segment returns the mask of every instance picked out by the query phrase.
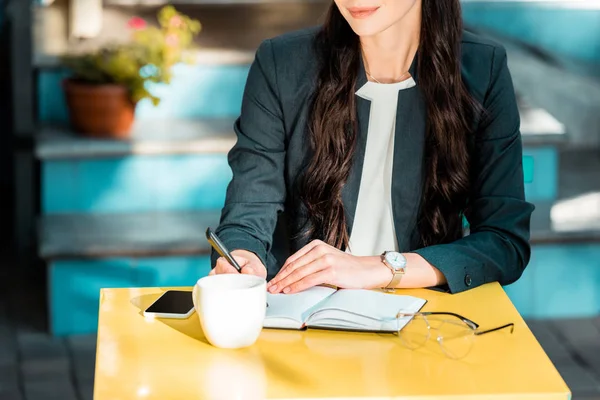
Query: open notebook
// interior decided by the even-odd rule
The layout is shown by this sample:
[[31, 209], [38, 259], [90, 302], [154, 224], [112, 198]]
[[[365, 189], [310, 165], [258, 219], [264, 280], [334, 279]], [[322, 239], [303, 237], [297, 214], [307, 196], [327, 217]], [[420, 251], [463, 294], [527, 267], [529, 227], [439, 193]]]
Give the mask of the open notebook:
[[410, 296], [389, 294], [378, 291], [346, 289], [337, 290], [327, 287], [318, 286], [296, 294], [267, 294], [268, 306], [264, 323], [264, 328], [301, 329], [308, 327], [313, 328], [387, 332], [393, 332], [402, 328], [411, 318], [405, 318], [397, 322], [395, 317], [399, 311], [410, 313], [419, 311], [426, 302], [426, 300]]

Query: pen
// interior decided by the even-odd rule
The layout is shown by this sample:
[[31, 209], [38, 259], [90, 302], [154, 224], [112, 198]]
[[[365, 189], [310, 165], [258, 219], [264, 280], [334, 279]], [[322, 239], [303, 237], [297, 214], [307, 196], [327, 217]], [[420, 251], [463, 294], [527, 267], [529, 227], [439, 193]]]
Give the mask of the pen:
[[212, 230], [209, 226], [206, 231], [206, 237], [208, 241], [211, 245], [217, 252], [221, 256], [225, 258], [240, 274], [242, 269], [232, 256], [228, 249], [224, 245], [218, 237]]

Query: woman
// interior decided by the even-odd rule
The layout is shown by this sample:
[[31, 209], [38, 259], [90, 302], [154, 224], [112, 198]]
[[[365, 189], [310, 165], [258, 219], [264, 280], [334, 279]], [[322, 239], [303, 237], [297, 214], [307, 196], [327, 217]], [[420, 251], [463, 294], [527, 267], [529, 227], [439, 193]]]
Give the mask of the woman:
[[[529, 224], [533, 206], [524, 200], [519, 114], [503, 47], [463, 31], [459, 0], [334, 0], [323, 27], [296, 32], [263, 42], [258, 50], [246, 84], [241, 115], [234, 126], [239, 140], [228, 156], [233, 174], [217, 233], [243, 268], [242, 272], [270, 278], [270, 293], [294, 293], [322, 283], [344, 288], [395, 288], [444, 287], [454, 294], [495, 280], [507, 285], [520, 277], [530, 258]], [[231, 265], [213, 255], [214, 273], [235, 273]]]

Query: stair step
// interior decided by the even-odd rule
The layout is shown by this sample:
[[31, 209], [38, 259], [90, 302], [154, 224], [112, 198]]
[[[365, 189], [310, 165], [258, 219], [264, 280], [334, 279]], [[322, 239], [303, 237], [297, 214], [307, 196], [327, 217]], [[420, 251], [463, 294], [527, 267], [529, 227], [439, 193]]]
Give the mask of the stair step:
[[[206, 228], [210, 226], [215, 227], [219, 224], [220, 210], [207, 211], [119, 214], [64, 214], [46, 215], [41, 218], [39, 255], [44, 259], [65, 258], [87, 258], [133, 256], [137, 257], [210, 254], [210, 247], [205, 239]], [[589, 195], [581, 198], [577, 204], [575, 200], [560, 203], [537, 203], [532, 219], [531, 244], [586, 242], [600, 242], [600, 196]], [[581, 217], [581, 213], [575, 213], [573, 207], [577, 210], [585, 210], [593, 214]], [[590, 202], [595, 203], [595, 208], [590, 206]]]
[[215, 227], [219, 224], [220, 210], [209, 211], [97, 215], [85, 214], [46, 215], [41, 218], [39, 228], [39, 256], [47, 260], [61, 258], [142, 257], [189, 255], [210, 255], [210, 247], [205, 237], [207, 227]]
[[600, 193], [590, 193], [574, 199], [569, 199], [560, 201], [535, 203], [536, 207], [531, 219], [531, 237], [530, 242], [534, 245], [564, 243], [600, 243]]
[[[235, 143], [236, 139], [233, 129], [235, 118], [209, 118], [187, 119], [157, 118], [139, 118], [134, 123], [130, 139], [103, 139], [79, 135], [64, 126], [47, 126], [40, 128], [36, 137], [36, 156], [40, 159], [53, 159], [110, 157], [134, 154], [145, 155], [156, 154], [227, 153]], [[525, 146], [559, 145], [565, 142], [565, 127], [545, 110], [525, 104], [524, 100], [520, 99], [519, 104], [521, 119], [521, 132]]]
[[524, 146], [529, 147], [549, 145], [556, 146], [560, 146], [566, 144], [567, 140], [566, 127], [547, 111], [542, 108], [532, 106], [519, 94], [517, 98], [520, 117], [520, 129]]
[[234, 118], [174, 119], [161, 118], [145, 119], [141, 118], [134, 122], [130, 139], [104, 139], [88, 137], [77, 134], [64, 127], [44, 127], [40, 129], [36, 139], [36, 156], [40, 159], [56, 159], [110, 157], [130, 155], [183, 154], [227, 153], [235, 143], [236, 137], [233, 130]]
[[[531, 222], [531, 240], [532, 244], [557, 243], [576, 243], [591, 242], [600, 243], [600, 181], [597, 176], [600, 169], [600, 152], [593, 148], [586, 150], [565, 148], [560, 150], [556, 157], [561, 161], [556, 176], [552, 177], [555, 188], [554, 197], [532, 201], [536, 206]], [[536, 177], [540, 182], [534, 181], [538, 186], [538, 193], [541, 186], [548, 186], [552, 181], [543, 178], [552, 173], [546, 165], [537, 165], [535, 171], [540, 171]]]

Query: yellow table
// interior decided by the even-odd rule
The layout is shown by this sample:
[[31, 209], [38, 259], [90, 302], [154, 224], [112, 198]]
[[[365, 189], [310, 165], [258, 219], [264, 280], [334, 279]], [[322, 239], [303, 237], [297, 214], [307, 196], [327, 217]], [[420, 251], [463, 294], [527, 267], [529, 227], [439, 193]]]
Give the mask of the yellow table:
[[323, 331], [297, 331], [263, 330], [255, 346], [240, 350], [221, 350], [209, 345], [203, 335], [195, 312], [188, 320], [145, 319], [142, 313], [166, 288], [124, 289], [103, 289], [101, 293], [94, 396], [95, 400], [142, 399], [220, 399], [226, 400], [302, 398], [439, 399], [570, 399], [570, 391], [500, 286], [494, 283], [461, 294], [453, 295], [427, 290], [398, 290], [397, 293], [419, 296], [429, 300], [423, 311], [431, 310], [456, 312], [479, 323], [482, 329], [510, 322], [515, 322], [514, 333], [496, 332], [476, 338], [474, 348], [466, 358], [459, 361], [446, 358], [435, 341], [418, 350], [406, 350], [393, 335]]

